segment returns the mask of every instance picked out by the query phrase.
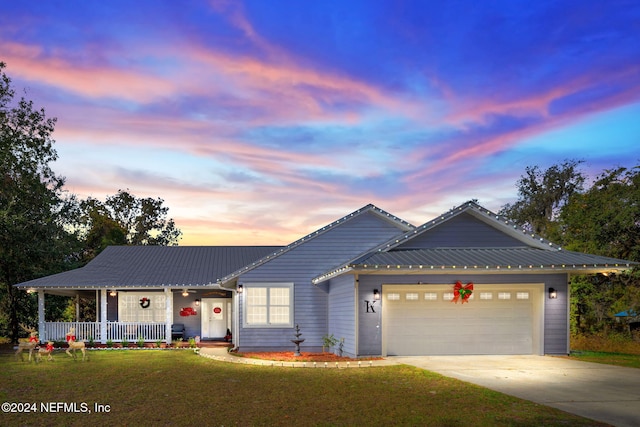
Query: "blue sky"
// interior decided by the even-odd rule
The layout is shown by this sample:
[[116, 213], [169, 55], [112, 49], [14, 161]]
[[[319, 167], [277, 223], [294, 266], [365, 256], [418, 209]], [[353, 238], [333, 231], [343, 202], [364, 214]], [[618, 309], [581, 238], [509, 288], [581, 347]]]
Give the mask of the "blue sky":
[[640, 164], [640, 2], [636, 1], [339, 1], [114, 1], [101, 3], [79, 1], [5, 2], [0, 19], [0, 58], [15, 86], [59, 121], [54, 135], [59, 156], [53, 170], [66, 177], [69, 192], [101, 199], [127, 188], [138, 197], [162, 197], [183, 234], [182, 245], [286, 244], [370, 202], [417, 225], [471, 198], [493, 211], [517, 198], [515, 183], [528, 165], [544, 168], [568, 159], [585, 160], [584, 171], [593, 177], [605, 169]]

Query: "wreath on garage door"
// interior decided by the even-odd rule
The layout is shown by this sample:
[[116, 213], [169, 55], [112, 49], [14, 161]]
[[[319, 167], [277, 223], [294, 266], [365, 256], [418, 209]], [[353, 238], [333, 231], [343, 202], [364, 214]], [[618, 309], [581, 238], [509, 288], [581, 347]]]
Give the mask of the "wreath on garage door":
[[461, 281], [457, 281], [453, 287], [454, 293], [454, 297], [452, 300], [456, 305], [459, 299], [463, 305], [471, 296], [473, 292], [473, 284], [474, 283], [470, 282], [466, 285], [462, 285]]

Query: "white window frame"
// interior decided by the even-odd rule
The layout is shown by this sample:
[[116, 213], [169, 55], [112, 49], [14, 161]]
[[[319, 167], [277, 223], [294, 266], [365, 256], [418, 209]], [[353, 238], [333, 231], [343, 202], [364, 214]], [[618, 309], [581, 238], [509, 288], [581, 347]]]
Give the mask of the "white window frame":
[[[242, 300], [243, 328], [289, 328], [293, 327], [294, 321], [294, 283], [290, 282], [285, 282], [281, 283], [244, 283], [243, 286]], [[248, 311], [250, 308], [248, 301], [250, 293], [256, 289], [266, 289], [266, 300], [264, 305], [260, 305], [266, 309], [266, 322], [262, 323], [248, 322]], [[289, 311], [288, 315], [289, 323], [271, 323], [271, 309], [277, 307], [288, 307]], [[287, 288], [289, 292], [288, 304], [272, 304], [271, 299], [271, 289]]]
[[[118, 319], [120, 322], [143, 323], [164, 323], [166, 320], [166, 298], [164, 293], [156, 292], [129, 292], [122, 291], [118, 293]], [[151, 300], [149, 307], [143, 309], [140, 305], [140, 299], [145, 297]]]

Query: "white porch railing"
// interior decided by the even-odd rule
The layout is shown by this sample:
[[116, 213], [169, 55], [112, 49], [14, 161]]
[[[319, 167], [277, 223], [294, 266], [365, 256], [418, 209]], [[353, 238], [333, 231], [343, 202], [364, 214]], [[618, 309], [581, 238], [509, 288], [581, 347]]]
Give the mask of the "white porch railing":
[[[110, 340], [114, 342], [119, 342], [126, 340], [130, 342], [134, 342], [141, 338], [146, 342], [165, 341], [166, 326], [165, 323], [133, 322], [107, 322], [106, 327], [107, 334], [105, 341]], [[71, 327], [75, 328], [75, 336], [78, 341], [87, 341], [92, 338], [96, 343], [102, 341], [100, 322], [45, 322], [45, 329], [44, 334], [40, 334], [41, 340], [64, 341]]]
[[136, 341], [141, 338], [145, 341], [152, 341], [154, 342], [159, 340], [164, 341], [165, 337], [166, 326], [165, 323], [123, 322], [107, 322], [107, 340], [111, 340], [115, 342], [119, 342], [125, 340], [132, 342]]

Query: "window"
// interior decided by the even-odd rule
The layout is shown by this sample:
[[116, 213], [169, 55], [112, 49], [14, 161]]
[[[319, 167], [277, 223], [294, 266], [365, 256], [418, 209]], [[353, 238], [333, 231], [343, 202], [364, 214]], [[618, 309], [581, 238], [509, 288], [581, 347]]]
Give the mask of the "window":
[[498, 295], [498, 299], [501, 300], [510, 300], [511, 298], [511, 293], [509, 292], [499, 292]]
[[392, 301], [396, 301], [400, 300], [400, 294], [398, 293], [388, 293], [386, 297], [387, 297], [387, 300]]
[[430, 301], [436, 301], [437, 299], [437, 293], [435, 292], [425, 292], [424, 297], [425, 300]]
[[269, 284], [244, 284], [244, 305], [243, 327], [293, 327], [293, 283], [271, 283]]
[[493, 293], [489, 292], [481, 292], [480, 295], [480, 299], [483, 300], [492, 300], [493, 298]]
[[516, 299], [521, 300], [528, 300], [529, 298], [529, 292], [517, 292], [516, 295]]
[[407, 293], [406, 296], [406, 300], [410, 301], [414, 301], [419, 300], [419, 294], [417, 293]]
[[[165, 322], [166, 314], [166, 298], [164, 294], [155, 292], [118, 292], [118, 319], [122, 322]], [[143, 308], [140, 300], [146, 297], [150, 302]]]
[[443, 300], [446, 301], [452, 301], [454, 297], [454, 293], [452, 292], [444, 292], [443, 295]]

